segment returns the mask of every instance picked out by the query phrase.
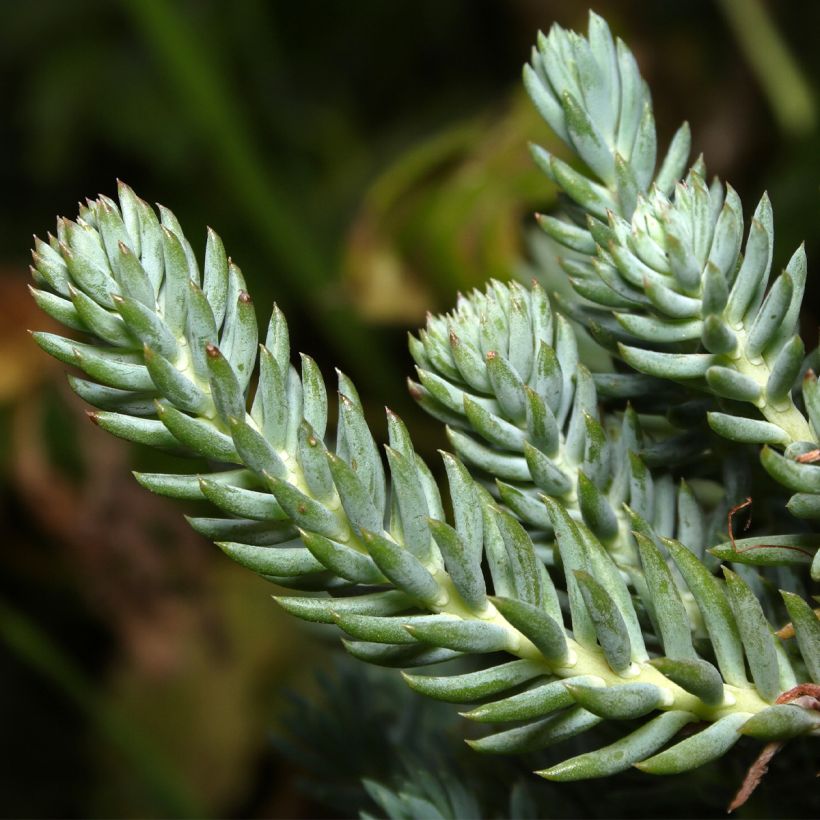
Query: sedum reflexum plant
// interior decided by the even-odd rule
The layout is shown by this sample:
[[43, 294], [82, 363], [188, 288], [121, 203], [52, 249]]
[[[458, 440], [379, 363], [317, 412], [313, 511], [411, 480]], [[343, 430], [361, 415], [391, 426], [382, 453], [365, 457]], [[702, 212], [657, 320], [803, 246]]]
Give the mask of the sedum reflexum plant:
[[[796, 328], [807, 270], [801, 250], [769, 287], [773, 214], [764, 196], [744, 237], [742, 209], [735, 191], [717, 181], [707, 185], [701, 159], [688, 172], [689, 134], [684, 125], [659, 166], [650, 96], [629, 50], [592, 14], [588, 38], [555, 27], [539, 43], [523, 76], [537, 108], [586, 167], [580, 171], [538, 148], [535, 161], [569, 198], [565, 214], [539, 218], [543, 229], [568, 250], [562, 260], [578, 299], [552, 302], [540, 285], [490, 283], [485, 292], [461, 297], [453, 313], [432, 318], [410, 345], [419, 373], [409, 388], [424, 409], [445, 423], [455, 454], [443, 453], [446, 489], [419, 456], [402, 421], [388, 410], [384, 460], [351, 380], [339, 373], [336, 430], [328, 434], [329, 400], [319, 368], [307, 355], [294, 367], [285, 316], [275, 307], [262, 339], [242, 274], [210, 230], [202, 266], [171, 211], [153, 209], [121, 183], [117, 202], [102, 196], [34, 245], [34, 297], [43, 310], [86, 339], [34, 333], [42, 349], [85, 373], [69, 380], [99, 426], [125, 439], [211, 460], [207, 473], [136, 475], [145, 488], [171, 497], [211, 501], [214, 515], [190, 521], [238, 563], [297, 593], [276, 598], [294, 616], [339, 627], [348, 652], [364, 661], [408, 669], [461, 659], [457, 674], [404, 673], [409, 686], [426, 696], [471, 705], [465, 717], [494, 728], [470, 743], [476, 751], [515, 754], [552, 746], [606, 722], [628, 726], [618, 741], [563, 760], [538, 773], [554, 781], [601, 777], [635, 766], [650, 774], [676, 774], [720, 758], [745, 734], [771, 743], [820, 732], [820, 623], [808, 600], [809, 584], [818, 578], [817, 536], [802, 519], [818, 517], [820, 392]], [[748, 444], [761, 445], [762, 466], [794, 496], [770, 517], [785, 530], [736, 541], [731, 529], [732, 510], [743, 498]], [[578, 350], [579, 324], [613, 355], [607, 372], [590, 372]]]

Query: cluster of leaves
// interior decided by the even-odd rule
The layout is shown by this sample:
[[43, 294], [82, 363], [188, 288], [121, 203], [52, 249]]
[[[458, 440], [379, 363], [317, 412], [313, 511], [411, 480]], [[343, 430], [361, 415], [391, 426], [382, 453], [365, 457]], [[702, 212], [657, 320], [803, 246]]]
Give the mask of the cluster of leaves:
[[[762, 444], [763, 466], [794, 494], [788, 509], [804, 518], [816, 515], [819, 394], [796, 329], [806, 268], [800, 251], [770, 289], [771, 213], [766, 200], [759, 206], [742, 254], [742, 216], [737, 196], [717, 181], [707, 188], [700, 159], [681, 182], [689, 150], [688, 129], [681, 129], [656, 174], [656, 134], [649, 95], [629, 50], [592, 14], [588, 39], [556, 27], [540, 41], [524, 80], [540, 112], [588, 166], [590, 177], [536, 148], [536, 161], [571, 199], [566, 216], [541, 218], [544, 229], [571, 251], [564, 262], [579, 298], [554, 307], [541, 288], [494, 283], [462, 299], [452, 314], [433, 318], [410, 347], [419, 369], [410, 390], [424, 408], [446, 423], [455, 454], [442, 453], [453, 515], [447, 517], [441, 491], [398, 416], [387, 411], [386, 469], [353, 383], [339, 372], [336, 434], [328, 435], [328, 394], [317, 364], [302, 354], [300, 371], [293, 366], [286, 320], [275, 307], [261, 347], [254, 308], [240, 272], [211, 230], [202, 267], [171, 211], [155, 211], [122, 184], [118, 203], [101, 196], [35, 246], [33, 272], [37, 304], [65, 325], [93, 337], [86, 343], [43, 332], [34, 337], [47, 352], [85, 372], [70, 383], [96, 409], [91, 419], [117, 436], [217, 462], [207, 474], [138, 474], [143, 486], [170, 497], [211, 501], [215, 515], [190, 522], [237, 561], [281, 586], [310, 593], [277, 598], [293, 615], [341, 628], [348, 652], [364, 661], [408, 669], [477, 655], [477, 671], [440, 676], [405, 674], [411, 688], [439, 700], [474, 704], [466, 718], [505, 726], [469, 743], [481, 752], [524, 753], [560, 743], [605, 722], [628, 721], [629, 731], [613, 744], [573, 756], [538, 772], [552, 781], [601, 777], [635, 766], [654, 775], [687, 771], [724, 755], [744, 734], [772, 742], [819, 732], [820, 624], [807, 601], [808, 563], [816, 577], [818, 537], [809, 531], [739, 543], [721, 529], [742, 488], [742, 454], [747, 443]], [[590, 373], [578, 353], [575, 321], [618, 360], [606, 373]], [[718, 439], [697, 426], [704, 417], [716, 433], [735, 443], [721, 474]], [[782, 640], [773, 629], [791, 619], [795, 640]], [[735, 562], [716, 577], [717, 557]], [[782, 596], [770, 595], [770, 579], [783, 588]]]

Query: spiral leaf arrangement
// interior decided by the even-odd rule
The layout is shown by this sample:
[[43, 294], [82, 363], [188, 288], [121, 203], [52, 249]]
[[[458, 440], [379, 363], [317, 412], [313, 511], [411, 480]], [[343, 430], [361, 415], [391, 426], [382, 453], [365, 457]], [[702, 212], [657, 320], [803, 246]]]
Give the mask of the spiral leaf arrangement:
[[[743, 208], [736, 191], [716, 178], [708, 185], [702, 157], [682, 176], [691, 146], [688, 125], [679, 128], [656, 174], [657, 139], [650, 96], [632, 54], [622, 42], [614, 42], [605, 21], [591, 13], [588, 40], [556, 26], [540, 40], [524, 73], [525, 85], [542, 116], [587, 166], [588, 173], [577, 171], [539, 146], [532, 149], [535, 162], [574, 204], [566, 217], [541, 216], [538, 223], [554, 240], [572, 252], [562, 262], [579, 299], [566, 307], [567, 313], [585, 325], [596, 339], [637, 371], [713, 394], [721, 405], [707, 414], [711, 428], [731, 441], [764, 445], [761, 456], [765, 469], [795, 494], [788, 507], [798, 518], [820, 517], [820, 468], [803, 459], [818, 449], [820, 424], [816, 376], [810, 371], [798, 327], [807, 271], [802, 245], [770, 285], [773, 244], [773, 212], [766, 194], [757, 205], [744, 239]], [[802, 396], [799, 382], [805, 372]]]
[[[728, 384], [759, 386], [758, 394], [730, 395], [759, 406], [766, 421], [732, 415], [730, 404], [709, 416], [713, 428], [730, 439], [786, 447], [785, 454], [764, 449], [765, 466], [810, 507], [814, 466], [792, 457], [813, 442], [816, 379], [795, 400], [791, 383], [800, 375], [802, 351], [793, 333], [800, 302], [801, 256], [765, 295], [771, 233], [767, 205], [762, 206], [741, 263], [736, 198], [704, 187], [697, 167], [676, 187], [688, 150], [687, 130], [681, 130], [656, 176], [652, 105], [630, 54], [593, 14], [588, 39], [555, 28], [541, 43], [524, 78], [540, 110], [599, 178], [595, 182], [541, 152], [539, 162], [591, 217], [585, 225], [544, 217], [544, 227], [575, 250], [573, 281], [583, 300], [568, 310], [636, 370], [593, 375], [581, 363], [572, 325], [537, 287], [495, 284], [460, 301], [452, 315], [433, 318], [410, 346], [419, 368], [412, 392], [424, 407], [447, 424], [456, 455], [442, 453], [452, 514], [448, 520], [440, 489], [401, 420], [388, 410], [384, 460], [352, 382], [339, 372], [335, 437], [327, 436], [329, 401], [321, 372], [308, 355], [293, 367], [286, 319], [275, 306], [261, 346], [254, 307], [241, 274], [210, 230], [202, 266], [171, 211], [153, 209], [121, 183], [118, 202], [102, 196], [34, 247], [34, 297], [45, 312], [88, 338], [82, 342], [49, 333], [33, 334], [42, 349], [85, 374], [69, 378], [99, 426], [124, 439], [207, 459], [221, 466], [202, 474], [137, 474], [142, 485], [165, 496], [210, 501], [214, 514], [190, 522], [239, 563], [281, 586], [308, 593], [277, 597], [287, 612], [341, 629], [348, 652], [364, 661], [408, 669], [471, 657], [476, 671], [456, 674], [405, 674], [410, 687], [433, 698], [472, 705], [465, 717], [497, 728], [469, 743], [481, 752], [524, 753], [557, 744], [607, 721], [630, 721], [623, 738], [538, 772], [553, 781], [606, 776], [633, 766], [657, 775], [686, 771], [722, 756], [744, 734], [769, 742], [819, 732], [820, 624], [805, 597], [800, 566], [813, 559], [818, 539], [804, 532], [796, 550], [788, 537], [718, 545], [712, 552], [736, 563], [717, 577], [707, 547], [718, 542], [731, 488], [717, 504], [698, 499], [698, 476], [676, 487], [676, 479], [707, 446], [659, 413], [639, 415], [622, 401], [650, 389], [674, 403], [677, 387], [725, 396]], [[746, 563], [774, 564], [786, 589], [775, 606], [740, 556], [761, 556]], [[773, 633], [787, 611], [795, 637], [787, 642]]]

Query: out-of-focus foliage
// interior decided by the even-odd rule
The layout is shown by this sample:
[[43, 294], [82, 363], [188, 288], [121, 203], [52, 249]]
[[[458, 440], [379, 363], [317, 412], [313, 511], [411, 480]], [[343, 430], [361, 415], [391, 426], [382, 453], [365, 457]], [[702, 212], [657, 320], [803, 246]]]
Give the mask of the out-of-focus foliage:
[[480, 287], [488, 278], [509, 279], [517, 260], [525, 255], [520, 227], [534, 211], [551, 205], [550, 189], [534, 179], [530, 161], [523, 155], [520, 147], [540, 133], [552, 145], [555, 141], [522, 93], [517, 91], [503, 104], [469, 121], [447, 129], [406, 152], [380, 174], [365, 195], [348, 237], [344, 271], [353, 304], [372, 322], [419, 323], [427, 311], [446, 306], [454, 291]]

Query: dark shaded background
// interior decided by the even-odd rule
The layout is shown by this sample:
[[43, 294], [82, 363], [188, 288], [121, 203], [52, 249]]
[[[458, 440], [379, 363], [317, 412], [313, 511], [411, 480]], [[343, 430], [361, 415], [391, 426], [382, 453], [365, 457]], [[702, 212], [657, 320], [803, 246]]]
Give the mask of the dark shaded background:
[[[551, 207], [554, 192], [528, 161], [526, 141], [552, 139], [523, 98], [518, 77], [536, 32], [553, 22], [584, 29], [585, 8], [570, 0], [210, 1], [7, 0], [0, 4], [2, 230], [0, 234], [0, 513], [4, 535], [0, 554], [0, 813], [4, 816], [333, 816], [337, 811], [297, 788], [306, 766], [270, 739], [320, 705], [296, 707], [285, 693], [299, 690], [311, 705], [318, 690], [311, 670], [331, 667], [337, 645], [278, 613], [265, 583], [236, 567], [186, 527], [179, 505], [149, 496], [132, 481], [129, 469], [173, 467], [172, 459], [138, 451], [92, 427], [66, 387], [62, 369], [31, 344], [24, 330], [48, 326], [26, 293], [29, 236], [53, 228], [55, 214], [74, 215], [77, 199], [115, 191], [115, 178], [127, 180], [143, 198], [171, 206], [194, 244], [203, 247], [205, 226], [212, 224], [243, 271], [262, 315], [275, 298], [288, 314], [296, 348], [308, 352], [328, 369], [339, 364], [358, 384], [377, 431], [385, 402], [402, 414], [430, 461], [444, 437], [405, 397], [405, 334], [423, 321], [424, 311], [448, 308], [456, 291], [521, 269], [529, 254], [530, 212]], [[764, 187], [770, 191], [776, 215], [778, 265], [806, 238], [810, 262], [817, 257], [820, 192], [818, 4], [724, 0], [596, 2], [596, 8], [631, 45], [651, 86], [663, 139], [686, 117], [711, 171], [731, 179], [750, 212]], [[718, 810], [731, 786], [678, 796], [674, 814]], [[589, 797], [548, 816], [615, 814]], [[771, 38], [786, 47], [802, 76], [783, 76]], [[769, 781], [754, 812], [783, 807], [776, 782]], [[807, 300], [806, 340], [816, 342], [816, 281]], [[801, 793], [787, 795], [794, 814], [812, 814]], [[767, 7], [775, 29], [762, 28], [753, 11]], [[347, 762], [350, 783], [374, 773]], [[396, 722], [387, 708], [377, 720]]]

